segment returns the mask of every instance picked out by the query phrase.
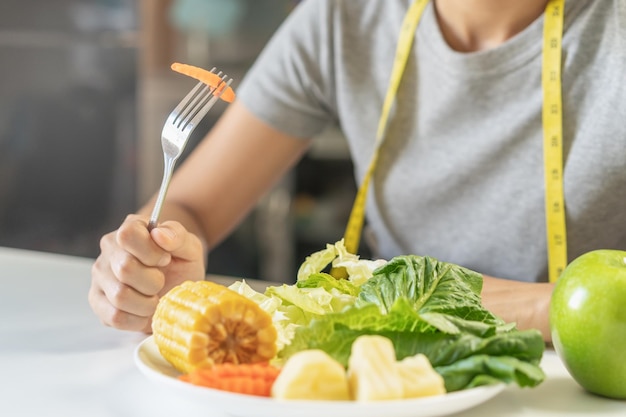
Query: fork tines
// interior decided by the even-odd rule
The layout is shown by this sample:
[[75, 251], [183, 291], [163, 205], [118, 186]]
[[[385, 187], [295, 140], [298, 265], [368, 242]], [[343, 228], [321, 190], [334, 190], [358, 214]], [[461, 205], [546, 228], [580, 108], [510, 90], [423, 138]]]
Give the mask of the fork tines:
[[[220, 81], [216, 86], [211, 86], [201, 81], [193, 88], [175, 109], [176, 117], [172, 121], [179, 129], [184, 130], [190, 127], [197, 125], [200, 121], [230, 85], [233, 81], [232, 78], [228, 79], [227, 75], [219, 71], [216, 75], [220, 76]], [[215, 73], [216, 69], [214, 66], [210, 72]]]

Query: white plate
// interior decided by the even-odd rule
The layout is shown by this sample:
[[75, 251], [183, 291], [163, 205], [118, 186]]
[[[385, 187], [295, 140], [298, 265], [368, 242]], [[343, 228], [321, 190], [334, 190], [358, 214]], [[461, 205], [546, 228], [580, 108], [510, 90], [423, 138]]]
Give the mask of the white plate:
[[206, 404], [207, 409], [219, 409], [236, 417], [312, 417], [329, 416], [356, 417], [433, 417], [447, 415], [474, 407], [490, 399], [502, 391], [506, 385], [501, 384], [470, 389], [437, 396], [414, 399], [373, 402], [325, 401], [281, 401], [269, 398], [238, 394], [198, 386], [176, 379], [180, 374], [160, 354], [152, 336], [142, 341], [135, 351], [135, 361], [140, 371], [150, 379], [172, 392], [198, 404]]

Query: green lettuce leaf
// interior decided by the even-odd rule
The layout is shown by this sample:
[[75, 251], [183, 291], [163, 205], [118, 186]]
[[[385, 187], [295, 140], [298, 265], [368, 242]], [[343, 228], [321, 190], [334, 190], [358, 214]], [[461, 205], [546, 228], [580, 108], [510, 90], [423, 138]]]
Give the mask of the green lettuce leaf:
[[332, 245], [327, 243], [326, 248], [307, 256], [297, 272], [297, 282], [305, 280], [315, 274], [320, 273], [330, 265], [337, 268], [345, 268], [348, 275], [348, 280], [357, 286], [361, 285], [371, 277], [374, 270], [386, 263], [383, 259], [375, 260], [360, 259], [358, 255], [353, 254], [347, 251], [344, 244], [344, 240], [342, 239]]
[[272, 320], [277, 332], [277, 347], [279, 351], [289, 344], [295, 333], [295, 329], [300, 326], [307, 325], [312, 320], [322, 315], [340, 311], [349, 305], [353, 305], [356, 298], [355, 291], [345, 284], [341, 286], [353, 294], [341, 292], [329, 283], [325, 285], [306, 287], [301, 288], [296, 285], [269, 286], [264, 293], [257, 292], [243, 280], [234, 282], [228, 288], [255, 302], [262, 309], [272, 316]]
[[[481, 301], [482, 275], [457, 265], [438, 261], [434, 258], [411, 255], [395, 257], [390, 262], [361, 260], [355, 255], [347, 253], [342, 240], [308, 257], [299, 270], [296, 284], [268, 287], [263, 295], [245, 286], [235, 287], [239, 292], [252, 299], [271, 314], [279, 333], [279, 351], [277, 361], [283, 361], [295, 353], [307, 349], [322, 349], [346, 367], [354, 339], [362, 335], [381, 335], [392, 340], [398, 360], [421, 353], [427, 357], [437, 372], [441, 374], [449, 392], [497, 382], [516, 383], [522, 387], [533, 387], [542, 382], [545, 377], [539, 365], [545, 346], [540, 332], [536, 330], [519, 331], [513, 323], [506, 323], [483, 307]], [[350, 278], [339, 280], [322, 271], [330, 265], [347, 268]]]
[[[292, 342], [281, 351], [280, 355], [283, 360], [300, 350], [311, 349], [322, 349], [345, 366], [347, 366], [352, 344], [356, 338], [362, 335], [379, 335], [389, 338], [394, 346], [398, 360], [421, 353], [427, 356], [433, 366], [443, 376], [448, 392], [469, 388], [488, 381], [515, 382], [521, 386], [535, 386], [543, 381], [544, 375], [538, 365], [544, 351], [544, 343], [540, 332], [536, 330], [519, 331], [515, 330], [487, 332], [488, 336], [466, 332], [451, 334], [435, 330], [430, 327], [420, 327], [418, 323], [407, 324], [402, 322], [402, 316], [394, 313], [396, 309], [392, 308], [389, 314], [382, 315], [375, 305], [347, 309], [339, 314], [330, 314], [314, 320], [308, 325], [297, 328]], [[501, 369], [507, 369], [505, 375]]]
[[248, 298], [256, 303], [272, 317], [273, 324], [277, 331], [277, 339], [276, 344], [279, 351], [291, 342], [295, 334], [295, 330], [299, 325], [308, 323], [308, 320], [304, 320], [303, 315], [301, 311], [288, 306], [284, 306], [280, 298], [266, 295], [257, 291], [252, 288], [243, 280], [232, 283], [228, 288]]
[[542, 334], [538, 330], [518, 331], [513, 323], [505, 323], [482, 306], [480, 294], [482, 287], [482, 275], [457, 265], [437, 261], [433, 258], [410, 255], [395, 258], [373, 272], [373, 276], [361, 286], [356, 302], [338, 313], [328, 313], [312, 319], [308, 325], [298, 327], [292, 340], [279, 354], [283, 360], [303, 349], [321, 349], [346, 366], [353, 341], [359, 336], [369, 334], [385, 336], [393, 342], [397, 360], [420, 353], [427, 356], [435, 368], [444, 378], [448, 392], [499, 381], [507, 383], [514, 382], [521, 386], [535, 386], [543, 381], [544, 375], [538, 365], [544, 350]]
[[527, 362], [512, 356], [492, 356], [485, 354], [476, 354], [446, 366], [438, 366], [434, 369], [443, 377], [448, 392], [501, 382], [508, 383], [515, 383], [521, 387], [534, 387], [545, 379], [545, 375], [540, 367], [533, 363]]
[[296, 283], [298, 288], [323, 288], [329, 292], [337, 291], [342, 294], [348, 295], [356, 298], [360, 292], [360, 288], [349, 280], [343, 279], [337, 279], [326, 273], [314, 273], [307, 278]]
[[410, 308], [417, 312], [423, 321], [442, 331], [450, 333], [459, 333], [464, 326], [471, 327], [475, 325], [464, 321], [480, 322], [497, 325], [504, 325], [502, 321], [482, 306], [480, 294], [482, 287], [482, 275], [458, 265], [442, 262], [430, 257], [422, 257], [413, 255], [395, 257], [386, 264], [375, 271], [372, 278], [362, 285], [357, 306], [371, 303], [378, 306], [383, 314], [388, 312], [392, 305], [400, 298], [406, 298], [410, 303]]
[[306, 257], [304, 262], [301, 264], [297, 273], [297, 281], [305, 280], [311, 275], [321, 272], [337, 257], [338, 253], [336, 245], [327, 244], [325, 249], [316, 252]]

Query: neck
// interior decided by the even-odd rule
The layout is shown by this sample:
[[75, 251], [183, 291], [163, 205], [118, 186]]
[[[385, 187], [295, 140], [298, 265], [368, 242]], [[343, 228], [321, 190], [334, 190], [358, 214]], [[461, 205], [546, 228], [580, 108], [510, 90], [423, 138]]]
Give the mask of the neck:
[[451, 48], [460, 52], [472, 52], [489, 49], [498, 46], [526, 28], [544, 12], [548, 0], [434, 0], [438, 20], [443, 36]]

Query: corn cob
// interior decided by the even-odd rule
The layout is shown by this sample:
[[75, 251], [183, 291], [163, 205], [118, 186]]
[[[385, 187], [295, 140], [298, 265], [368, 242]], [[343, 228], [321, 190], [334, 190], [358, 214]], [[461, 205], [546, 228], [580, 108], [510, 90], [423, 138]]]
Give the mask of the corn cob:
[[186, 281], [172, 289], [161, 298], [153, 318], [152, 327], [155, 342], [162, 356], [178, 370], [187, 373], [199, 368], [210, 368], [217, 363], [249, 363], [266, 362], [275, 356], [277, 334], [270, 315], [261, 309], [256, 303], [224, 286], [207, 281], [190, 282]]

